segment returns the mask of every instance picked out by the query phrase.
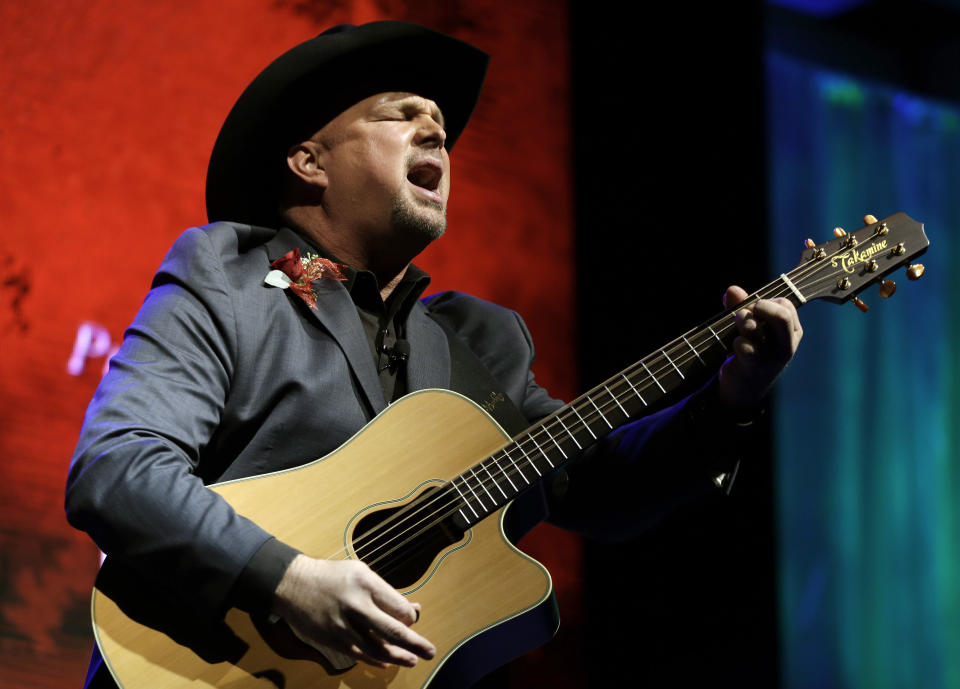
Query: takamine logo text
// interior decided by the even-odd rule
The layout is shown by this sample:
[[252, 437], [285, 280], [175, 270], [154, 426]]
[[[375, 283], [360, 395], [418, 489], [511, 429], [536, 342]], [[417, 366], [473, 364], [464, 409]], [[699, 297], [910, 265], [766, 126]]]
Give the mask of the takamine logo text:
[[865, 250], [859, 251], [855, 248], [851, 248], [848, 252], [834, 257], [831, 262], [831, 266], [838, 267], [838, 261], [841, 268], [848, 273], [854, 273], [857, 264], [868, 262], [879, 252], [886, 248], [888, 241], [884, 239], [868, 246]]

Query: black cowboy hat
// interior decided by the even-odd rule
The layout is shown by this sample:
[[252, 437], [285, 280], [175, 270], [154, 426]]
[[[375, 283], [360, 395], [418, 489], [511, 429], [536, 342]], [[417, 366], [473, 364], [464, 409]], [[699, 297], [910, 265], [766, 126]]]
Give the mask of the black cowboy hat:
[[243, 92], [228, 115], [215, 142], [207, 172], [206, 197], [208, 220], [267, 225], [276, 224], [279, 184], [286, 173], [286, 152], [291, 145], [306, 139], [347, 108], [372, 94], [389, 91], [412, 92], [437, 102], [443, 112], [446, 126], [446, 148], [450, 150], [464, 129], [479, 98], [489, 59], [486, 53], [462, 41], [414, 24], [392, 21], [381, 21], [355, 26], [341, 24], [289, 50], [266, 67]]

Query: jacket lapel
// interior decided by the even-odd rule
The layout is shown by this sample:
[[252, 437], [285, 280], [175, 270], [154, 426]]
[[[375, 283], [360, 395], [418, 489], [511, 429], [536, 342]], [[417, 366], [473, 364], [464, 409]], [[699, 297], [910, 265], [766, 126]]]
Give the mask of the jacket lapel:
[[413, 307], [408, 318], [406, 338], [410, 344], [410, 355], [407, 364], [407, 374], [408, 390], [412, 391], [429, 388], [439, 388], [448, 389], [450, 384], [450, 353], [446, 335], [443, 330], [428, 314], [423, 304], [418, 301]]
[[[328, 279], [321, 279], [314, 283], [316, 298], [316, 310], [303, 303], [297, 304], [337, 342], [344, 354], [373, 414], [379, 414], [386, 406], [376, 369], [362, 325], [351, 297], [341, 282]], [[307, 250], [307, 243], [290, 229], [282, 228], [273, 239], [265, 244], [269, 260], [273, 261], [296, 247], [303, 252]], [[297, 296], [291, 295], [297, 302], [301, 301]]]

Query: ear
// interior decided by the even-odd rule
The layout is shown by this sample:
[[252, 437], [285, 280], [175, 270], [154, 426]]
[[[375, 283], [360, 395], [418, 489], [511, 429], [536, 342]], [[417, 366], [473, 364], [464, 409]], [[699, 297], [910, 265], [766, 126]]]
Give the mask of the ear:
[[319, 143], [309, 140], [291, 146], [287, 155], [287, 163], [290, 170], [300, 179], [307, 184], [325, 189], [328, 183], [326, 172], [323, 163], [323, 148]]

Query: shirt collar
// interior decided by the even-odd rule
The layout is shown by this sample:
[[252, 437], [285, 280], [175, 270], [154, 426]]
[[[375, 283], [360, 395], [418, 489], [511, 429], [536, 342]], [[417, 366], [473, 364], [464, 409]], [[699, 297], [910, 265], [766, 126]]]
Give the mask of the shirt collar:
[[[343, 272], [347, 279], [342, 283], [355, 303], [362, 308], [370, 308], [379, 299], [380, 289], [376, 276], [370, 271], [358, 269], [341, 261], [333, 254], [301, 234], [297, 233], [309, 247], [319, 255], [338, 263], [344, 267]], [[402, 313], [404, 318], [429, 285], [431, 279], [428, 273], [411, 263], [400, 282], [388, 298], [386, 306], [389, 310], [392, 304], [399, 300], [395, 313]]]

